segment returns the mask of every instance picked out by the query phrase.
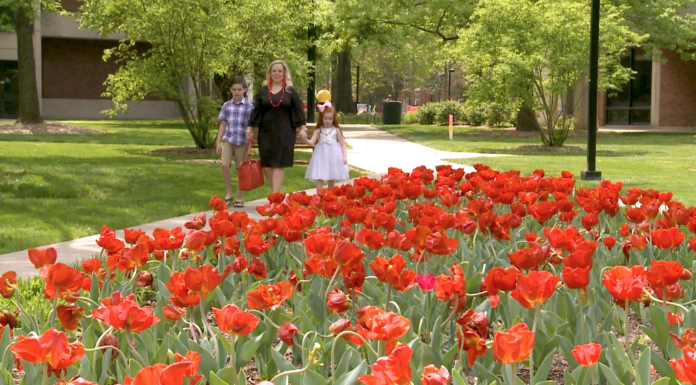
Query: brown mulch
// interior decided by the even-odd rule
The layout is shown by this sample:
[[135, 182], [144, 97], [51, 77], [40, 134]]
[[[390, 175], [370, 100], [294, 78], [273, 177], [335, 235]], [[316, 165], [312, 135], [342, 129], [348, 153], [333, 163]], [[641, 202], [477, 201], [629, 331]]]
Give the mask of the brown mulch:
[[43, 123], [26, 125], [21, 123], [17, 123], [4, 125], [0, 125], [0, 134], [14, 134], [31, 135], [54, 134], [104, 134], [104, 131], [96, 130], [82, 127], [60, 124], [43, 122]]
[[[518, 131], [513, 127], [505, 128], [483, 129], [479, 131], [472, 131], [455, 133], [455, 135], [478, 137], [501, 137], [524, 138], [535, 138], [539, 136], [538, 131]], [[567, 138], [587, 138], [587, 131], [570, 131]], [[622, 135], [619, 133], [597, 133], [597, 138], [610, 137], [616, 137]]]
[[554, 146], [532, 145], [523, 145], [525, 146], [512, 147], [504, 148], [507, 150], [523, 151], [534, 152], [551, 152], [558, 153], [581, 152], [585, 152], [586, 150], [585, 148], [573, 146]]

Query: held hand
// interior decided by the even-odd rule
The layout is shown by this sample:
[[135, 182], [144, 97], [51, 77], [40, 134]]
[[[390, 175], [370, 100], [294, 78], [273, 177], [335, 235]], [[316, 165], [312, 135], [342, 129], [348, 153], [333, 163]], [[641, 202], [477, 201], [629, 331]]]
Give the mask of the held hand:
[[222, 155], [221, 154], [221, 147], [220, 143], [216, 143], [215, 147], [215, 151], [218, 156]]
[[347, 156], [345, 155], [343, 155], [342, 159], [343, 163], [347, 165]]
[[301, 129], [299, 133], [298, 134], [298, 138], [302, 140], [303, 141], [307, 141], [307, 133], [306, 129]]
[[251, 141], [252, 139], [253, 141], [253, 130], [247, 129], [247, 133], [246, 134], [247, 140]]

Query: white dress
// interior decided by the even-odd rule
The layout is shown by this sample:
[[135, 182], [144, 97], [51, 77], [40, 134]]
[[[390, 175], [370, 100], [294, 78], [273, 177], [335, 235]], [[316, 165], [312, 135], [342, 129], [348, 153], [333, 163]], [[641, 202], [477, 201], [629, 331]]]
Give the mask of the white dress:
[[349, 173], [347, 165], [342, 161], [342, 145], [337, 141], [338, 129], [334, 127], [327, 128], [321, 127], [319, 134], [319, 139], [315, 147], [304, 178], [315, 181], [320, 180], [326, 181], [333, 180], [345, 180], [349, 179]]

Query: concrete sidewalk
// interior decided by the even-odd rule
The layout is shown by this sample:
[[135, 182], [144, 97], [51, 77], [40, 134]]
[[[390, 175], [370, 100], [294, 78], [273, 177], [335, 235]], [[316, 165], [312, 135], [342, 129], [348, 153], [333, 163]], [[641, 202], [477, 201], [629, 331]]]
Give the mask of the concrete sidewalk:
[[[423, 165], [432, 169], [441, 164], [450, 164], [457, 168], [463, 168], [468, 172], [474, 171], [472, 167], [441, 161], [446, 158], [467, 158], [493, 156], [497, 155], [438, 151], [406, 140], [386, 132], [364, 125], [345, 125], [341, 127], [348, 143], [353, 149], [348, 150], [348, 161], [350, 165], [376, 175], [386, 174], [389, 167], [396, 167], [408, 172], [414, 168]], [[42, 248], [50, 246], [56, 248], [59, 262], [67, 263], [91, 257], [100, 253], [101, 249], [96, 243], [99, 234], [36, 248]], [[15, 270], [19, 277], [37, 276], [38, 272], [29, 260], [27, 250], [7, 254], [0, 255], [0, 275], [8, 270]], [[131, 227], [141, 229], [150, 235], [155, 228], [162, 228], [171, 229], [175, 227], [183, 227], [186, 222], [191, 221], [196, 213]], [[246, 202], [243, 211], [247, 212], [251, 218], [258, 220], [262, 218], [255, 210], [256, 206], [268, 203], [265, 198], [254, 201]], [[116, 236], [123, 240], [123, 231], [119, 229]], [[315, 194], [315, 189], [305, 190], [309, 194]], [[208, 218], [212, 215], [212, 211], [207, 213]]]

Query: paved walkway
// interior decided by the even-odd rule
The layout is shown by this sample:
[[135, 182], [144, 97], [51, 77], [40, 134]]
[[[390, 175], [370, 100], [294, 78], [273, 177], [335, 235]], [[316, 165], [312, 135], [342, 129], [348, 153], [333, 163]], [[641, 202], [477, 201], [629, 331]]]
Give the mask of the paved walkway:
[[[389, 167], [398, 167], [405, 171], [409, 171], [421, 165], [434, 169], [436, 165], [449, 164], [441, 159], [484, 157], [497, 155], [439, 151], [408, 141], [386, 132], [364, 125], [346, 125], [342, 127], [348, 143], [352, 148], [348, 152], [348, 160], [350, 165], [374, 174], [386, 174]], [[95, 242], [100, 235], [91, 236], [51, 245], [56, 248], [59, 262], [67, 263], [88, 258], [99, 253], [101, 249]], [[8, 270], [15, 270], [19, 277], [29, 277], [39, 273], [28, 259], [27, 250], [0, 255], [0, 275]], [[198, 213], [193, 213], [188, 215], [140, 225], [131, 227], [150, 233], [156, 228], [163, 228], [170, 229], [178, 226], [182, 227]], [[252, 218], [258, 220], [262, 217], [255, 210], [255, 206], [269, 203], [265, 198], [245, 203], [244, 211]], [[451, 164], [458, 168], [464, 168], [469, 172], [474, 170], [470, 167], [456, 164]], [[117, 230], [117, 236], [123, 240], [123, 230]], [[316, 189], [306, 190], [308, 194], [314, 194]], [[213, 212], [207, 212], [208, 218]]]

